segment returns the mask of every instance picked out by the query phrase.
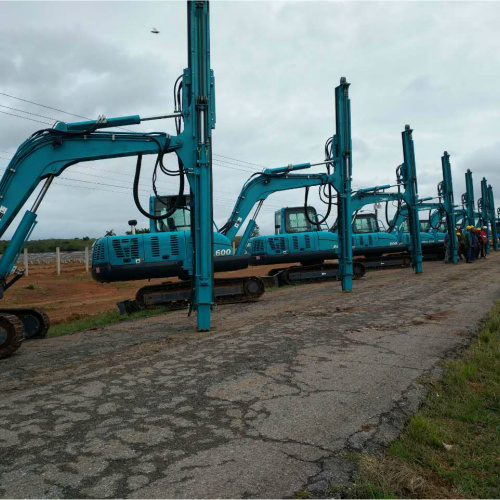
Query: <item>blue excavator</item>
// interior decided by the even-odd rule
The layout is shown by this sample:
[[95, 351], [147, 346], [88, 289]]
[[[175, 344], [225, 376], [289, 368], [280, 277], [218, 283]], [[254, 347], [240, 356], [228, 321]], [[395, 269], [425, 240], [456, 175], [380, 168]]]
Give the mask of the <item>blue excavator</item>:
[[[352, 247], [344, 243], [351, 240], [351, 225], [346, 223], [352, 218], [350, 181], [352, 174], [351, 155], [349, 83], [343, 77], [339, 86], [335, 89], [336, 109], [336, 133], [329, 141], [331, 153], [324, 162], [292, 165], [265, 170], [252, 176], [243, 186], [228, 221], [213, 235], [214, 270], [220, 272], [241, 269], [250, 264], [250, 257], [243, 252], [256, 224], [255, 220], [264, 202], [271, 194], [281, 191], [318, 186], [324, 188], [330, 193], [337, 191], [339, 199], [339, 219], [341, 228], [336, 251], [340, 262], [335, 274], [342, 280], [342, 290], [351, 291], [353, 271]], [[191, 251], [191, 238], [187, 223], [190, 209], [187, 198], [185, 204], [162, 223], [152, 223], [149, 234], [109, 237], [102, 238], [95, 242], [92, 255], [92, 274], [95, 279], [102, 282], [174, 277], [186, 278]], [[175, 282], [166, 282], [161, 284], [143, 287], [136, 293], [136, 303], [141, 307], [151, 307], [162, 305], [174, 308], [181, 307], [189, 297], [175, 293], [181, 285]], [[229, 294], [230, 301], [254, 299], [262, 295], [265, 287], [261, 279], [256, 278], [234, 278], [233, 283], [238, 281], [244, 285]], [[255, 211], [245, 230], [234, 256], [232, 250], [232, 242], [255, 206]], [[227, 280], [221, 279], [221, 288], [215, 287], [215, 297], [218, 303], [227, 302], [228, 293]], [[159, 203], [162, 199], [158, 195], [150, 200], [150, 212], [158, 214], [164, 210]], [[319, 165], [326, 165], [326, 172], [301, 174], [295, 172]], [[364, 274], [363, 265], [356, 265], [353, 273], [357, 276]], [[319, 225], [320, 221], [313, 220], [310, 224]]]
[[[414, 148], [411, 128], [407, 125], [402, 133], [404, 162], [397, 170], [397, 191], [386, 191], [394, 186], [388, 185], [361, 189], [353, 194], [351, 205], [353, 213], [358, 215], [351, 220], [353, 231], [353, 254], [376, 258], [372, 261], [368, 258], [362, 261], [363, 265], [379, 264], [381, 254], [398, 253], [411, 249], [411, 263], [416, 273], [422, 273], [422, 255], [417, 205], [418, 195]], [[287, 284], [298, 281], [336, 278], [335, 264], [324, 264], [325, 260], [337, 259], [338, 253], [338, 226], [334, 225], [331, 230], [324, 230], [321, 226], [329, 215], [333, 201], [332, 193], [319, 192], [328, 205], [325, 217], [319, 218], [315, 209], [307, 204], [307, 188], [305, 202], [303, 207], [284, 208], [275, 213], [275, 234], [250, 238], [249, 251], [253, 265], [278, 264], [300, 262], [300, 266], [273, 270], [274, 274], [279, 275], [280, 282]], [[396, 201], [400, 209], [404, 202], [409, 209], [410, 239], [409, 245], [399, 243], [397, 234], [381, 231], [375, 216], [356, 213], [367, 205], [384, 202], [388, 203]], [[325, 147], [327, 160], [331, 154], [328, 142]], [[401, 257], [396, 257], [400, 266]], [[388, 263], [390, 258], [385, 258]]]
[[[417, 210], [422, 211], [428, 211], [428, 218], [421, 222], [421, 227], [422, 247], [425, 257], [429, 260], [442, 257], [444, 248], [444, 239], [445, 233], [449, 227], [456, 228], [456, 213], [454, 201], [453, 186], [449, 154], [445, 151], [441, 159], [443, 179], [437, 186], [438, 197], [438, 201], [433, 201], [432, 197], [420, 199], [417, 204]], [[400, 235], [400, 241], [409, 242], [409, 235], [406, 229], [406, 222], [408, 211], [405, 205], [396, 215], [393, 221], [393, 225], [397, 228]], [[456, 263], [458, 259], [458, 251], [455, 239], [452, 239], [451, 244], [450, 255], [453, 263]]]
[[[432, 200], [436, 199], [432, 197], [420, 199], [417, 206], [420, 212], [427, 212], [427, 216], [420, 216], [420, 229], [422, 245], [422, 249], [424, 261], [441, 259], [444, 255], [444, 242], [446, 230], [446, 222], [441, 219], [440, 203]], [[409, 239], [409, 231], [407, 221], [405, 220], [394, 230], [397, 232], [399, 242], [408, 243]], [[404, 215], [404, 208], [402, 212]]]
[[[213, 301], [212, 206], [211, 137], [215, 122], [214, 76], [210, 66], [209, 8], [207, 1], [187, 2], [188, 34], [188, 66], [176, 82], [177, 97], [182, 86], [182, 106], [173, 113], [150, 117], [136, 115], [72, 123], [57, 122], [53, 127], [37, 131], [18, 147], [0, 181], [0, 237], [4, 234], [37, 186], [44, 183], [31, 209], [26, 211], [0, 261], [0, 297], [23, 276], [25, 270], [14, 267], [18, 257], [36, 224], [37, 211], [53, 180], [67, 169], [78, 163], [112, 158], [137, 157], [133, 189], [134, 199], [138, 209], [147, 217], [160, 221], [169, 218], [183, 202], [184, 182], [187, 177], [191, 192], [190, 223], [195, 229], [192, 233], [192, 259], [188, 272], [193, 282], [184, 285], [190, 295], [192, 308], [197, 312], [197, 326], [199, 330], [209, 330]], [[17, 350], [25, 338], [43, 337], [48, 330], [49, 320], [42, 310], [30, 308], [2, 308], [0, 312], [0, 357], [8, 355]], [[153, 155], [155, 159], [153, 181], [154, 193], [157, 176], [162, 174], [179, 177], [179, 194], [163, 214], [153, 215], [142, 207], [138, 195], [143, 155]], [[146, 121], [173, 118], [176, 124], [176, 134], [161, 132], [144, 133], [104, 129], [129, 127]], [[178, 160], [178, 171], [170, 171], [164, 164], [164, 156], [174, 152]]]

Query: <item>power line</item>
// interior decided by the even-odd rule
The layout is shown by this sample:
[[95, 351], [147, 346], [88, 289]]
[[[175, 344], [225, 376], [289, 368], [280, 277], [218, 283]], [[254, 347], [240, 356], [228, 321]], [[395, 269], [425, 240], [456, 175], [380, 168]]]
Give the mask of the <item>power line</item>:
[[45, 124], [46, 125], [53, 125], [52, 123], [44, 122], [35, 119], [14, 114], [3, 111], [0, 110], [0, 113], [16, 117], [21, 118], [32, 121]]
[[243, 168], [238, 168], [241, 166], [232, 166], [221, 163], [217, 163], [221, 160], [214, 160], [213, 163], [216, 167], [217, 166], [230, 169], [232, 170], [236, 170], [247, 173], [256, 173], [256, 171], [245, 168], [242, 165], [241, 167]]
[[[98, 168], [94, 168], [88, 165], [80, 164], [80, 167], [94, 171], [103, 172], [124, 176], [130, 178], [135, 178], [134, 174], [109, 170]], [[71, 173], [90, 176], [107, 180], [112, 180], [116, 182], [129, 182], [128, 180], [124, 180], [113, 177], [105, 176], [98, 175], [98, 174], [83, 172], [76, 170], [71, 170]], [[235, 200], [230, 200], [233, 204], [236, 200], [238, 194], [231, 192], [214, 188], [214, 192], [215, 191], [233, 196]], [[162, 185], [169, 188], [171, 187], [162, 182], [159, 182], [160, 187]], [[4, 157], [0, 156], [1, 159], [9, 160], [9, 158]], [[276, 205], [273, 206], [278, 207]], [[272, 206], [274, 205], [267, 205]], [[125, 186], [122, 187], [125, 188]]]
[[67, 114], [73, 116], [80, 118], [88, 119], [90, 119], [84, 116], [72, 113], [59, 109], [45, 105], [21, 98], [11, 95], [6, 93], [0, 92], [0, 96], [1, 95], [15, 99], [21, 101], [39, 106], [44, 108], [49, 109]]
[[[226, 155], [214, 154], [217, 158], [225, 158], [225, 160], [215, 159], [215, 166], [236, 170], [244, 172], [253, 173], [265, 166], [227, 156]], [[0, 95], [45, 108], [83, 119], [90, 120], [90, 118], [63, 110], [49, 106], [2, 92], [0, 92]], [[0, 105], [0, 107], [39, 117], [57, 121], [59, 120], [47, 116], [29, 112], [16, 108], [11, 107], [4, 105]], [[3, 111], [0, 110], [0, 113], [19, 118], [47, 125], [52, 125], [51, 123], [45, 122], [31, 118]], [[80, 182], [118, 188], [125, 189], [131, 189], [124, 186], [74, 179], [69, 178], [75, 182]], [[134, 175], [119, 172], [107, 171], [107, 172], [119, 175], [124, 175], [130, 177]], [[107, 177], [90, 174], [83, 174], [107, 179]], [[11, 161], [10, 159], [2, 156], [0, 158]], [[120, 182], [127, 182], [117, 179], [111, 179]], [[228, 194], [235, 196], [234, 193], [225, 192]], [[3, 151], [4, 153], [12, 154], [11, 152]], [[60, 179], [68, 179], [61, 176]], [[216, 191], [224, 192], [221, 189]], [[82, 174], [82, 172], [74, 172]], [[83, 188], [84, 186], [78, 186]], [[113, 192], [120, 193], [115, 191]]]
[[244, 163], [258, 167], [263, 168], [267, 168], [267, 167], [262, 165], [249, 162], [242, 160], [237, 159], [230, 157], [214, 153], [213, 155], [216, 156], [232, 160], [239, 162]]
[[214, 161], [223, 164], [231, 165], [236, 166], [240, 168], [243, 168], [250, 171], [260, 171], [263, 169], [260, 169], [250, 166], [240, 164], [236, 163], [226, 160], [222, 160], [218, 158], [217, 158], [212, 161]]
[[8, 106], [4, 105], [0, 105], [0, 107], [6, 108], [12, 110], [28, 114], [30, 115], [39, 117], [44, 118], [55, 121], [59, 121], [58, 120], [51, 117], [48, 117], [44, 115], [40, 115], [35, 113], [28, 112], [21, 109]]
[[[127, 194], [133, 187], [115, 185], [77, 179], [65, 177], [58, 177], [55, 186], [66, 186], [94, 191], [98, 191], [119, 194]], [[214, 204], [221, 206], [232, 208], [234, 204], [233, 201], [223, 198], [214, 197]], [[266, 206], [262, 207], [261, 211], [275, 211], [270, 204]], [[151, 194], [151, 190], [140, 188], [138, 189], [145, 193]], [[117, 191], [107, 188], [112, 187], [122, 189], [126, 191]], [[91, 184], [91, 186], [87, 186], [79, 184], [72, 184], [72, 182]], [[0, 171], [5, 171], [6, 169], [0, 167]], [[70, 180], [70, 183], [66, 182]], [[99, 186], [105, 186], [104, 188]]]
[[[71, 179], [59, 177], [57, 182], [55, 186], [59, 185], [78, 188], [108, 192], [119, 194], [126, 194], [126, 192], [132, 189], [124, 186], [114, 186], [120, 188], [128, 190], [126, 191], [115, 191], [98, 187], [88, 186], [83, 186], [76, 184], [70, 184], [66, 182], [68, 180], [75, 182], [85, 182], [75, 179]], [[232, 204], [229, 203], [222, 199], [214, 198], [214, 204], [221, 206], [228, 207], [228, 206], [232, 207]], [[268, 207], [263, 207], [261, 211], [267, 211], [274, 210]], [[151, 192], [145, 189], [140, 189], [141, 191], [146, 192]], [[62, 183], [58, 181], [61, 179], [65, 181]], [[100, 184], [98, 183], [88, 182], [91, 184]]]
[[[217, 158], [215, 165], [221, 167], [244, 172], [253, 173], [259, 170], [252, 167], [248, 167], [223, 160], [218, 160]], [[15, 114], [6, 112], [0, 110], [0, 113], [15, 117], [20, 118], [47, 125], [54, 125], [51, 123], [45, 122], [31, 118], [22, 116]], [[45, 117], [42, 115], [37, 115], [32, 113], [28, 113], [36, 116]], [[10, 108], [6, 106], [9, 109], [17, 109], [15, 108]], [[121, 126], [117, 128], [122, 128]], [[18, 111], [25, 112], [20, 110]]]
[[[82, 115], [76, 114], [63, 110], [53, 107], [15, 96], [0, 91], [0, 95], [1, 95], [24, 102], [59, 112], [72, 116], [85, 119], [86, 120], [90, 120], [92, 119]], [[244, 164], [251, 165], [254, 167], [265, 168], [265, 166], [243, 160], [238, 159], [224, 155], [216, 154], [214, 152], [214, 156], [231, 160]], [[19, 111], [37, 116], [42, 117], [49, 119], [53, 119], [53, 118], [42, 116], [44, 115], [39, 115], [14, 108], [10, 108], [7, 106], [1, 106], [11, 109]], [[24, 118], [22, 116], [12, 115], [20, 118]], [[238, 165], [242, 167], [245, 165]], [[229, 161], [224, 163], [230, 163]]]
[[[76, 179], [73, 177], [67, 177], [59, 176], [58, 179], [67, 180], [74, 182], [78, 182], [122, 189], [128, 190], [132, 189], [131, 187], [86, 180]], [[129, 181], [106, 176], [101, 176], [96, 174], [78, 171], [79, 170], [72, 170], [68, 173], [73, 173], [81, 175], [85, 175], [111, 181], [127, 183]], [[215, 191], [235, 197], [233, 198], [214, 197], [214, 201], [224, 201], [234, 206], [238, 196], [235, 193], [213, 188]], [[134, 175], [130, 174], [98, 169], [101, 172], [106, 172], [118, 174], [130, 177], [134, 177]], [[266, 203], [267, 209], [279, 209], [281, 206], [270, 203]], [[96, 170], [89, 166], [83, 164], [79, 166], [92, 170]], [[151, 194], [151, 190], [140, 188], [140, 190]], [[71, 185], [75, 187], [80, 187], [88, 189], [93, 189], [86, 186], [79, 186]], [[106, 190], [109, 192], [117, 193], [121, 193], [124, 191], [118, 191]], [[173, 189], [165, 183], [164, 187], [168, 189]], [[0, 171], [5, 171], [5, 168], [0, 168]], [[99, 191], [107, 191], [104, 189], [100, 188]]]

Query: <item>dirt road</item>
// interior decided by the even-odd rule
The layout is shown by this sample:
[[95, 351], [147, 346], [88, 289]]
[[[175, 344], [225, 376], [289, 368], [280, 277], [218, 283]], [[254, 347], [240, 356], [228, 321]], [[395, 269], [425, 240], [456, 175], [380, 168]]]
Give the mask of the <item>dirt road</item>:
[[500, 296], [500, 254], [480, 263], [452, 265], [425, 263], [423, 275], [414, 276], [408, 268], [371, 273], [356, 283], [352, 294], [343, 294], [336, 282], [274, 290], [258, 303], [219, 307], [215, 313], [212, 333], [194, 333], [195, 320], [179, 312], [74, 335], [26, 344], [15, 356], [0, 363], [2, 385], [0, 403], [0, 494], [4, 497], [285, 497], [304, 487], [322, 493], [329, 483], [346, 483], [352, 470], [346, 451], [374, 451], [392, 439], [422, 398], [421, 378], [439, 372], [439, 362], [463, 345], [492, 305]]

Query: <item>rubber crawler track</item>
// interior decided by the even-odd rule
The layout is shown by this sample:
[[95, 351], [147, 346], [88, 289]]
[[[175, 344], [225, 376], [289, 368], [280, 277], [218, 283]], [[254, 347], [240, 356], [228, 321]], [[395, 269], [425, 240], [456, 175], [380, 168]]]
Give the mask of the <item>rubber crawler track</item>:
[[0, 346], [0, 359], [9, 356], [19, 348], [25, 339], [23, 325], [20, 319], [15, 315], [4, 313], [0, 313], [0, 327], [7, 333], [7, 337], [4, 342]]
[[[215, 300], [216, 304], [223, 304], [256, 301], [262, 296], [265, 290], [264, 282], [259, 277], [244, 277], [240, 278], [215, 279], [214, 286]], [[136, 294], [136, 300], [140, 307], [145, 308], [160, 307], [165, 307], [169, 310], [176, 310], [185, 308], [189, 302], [189, 298], [184, 298], [163, 303], [158, 303], [154, 305], [147, 304], [147, 296], [152, 294], [173, 292], [191, 294], [191, 283], [187, 282], [167, 282], [159, 285], [152, 285], [144, 287], [138, 290]], [[217, 292], [226, 286], [238, 285], [239, 283], [243, 289], [243, 293], [231, 295], [217, 296]]]
[[[316, 264], [318, 265], [306, 266], [293, 266], [281, 269], [272, 269], [269, 274], [272, 276], [277, 276], [279, 286], [288, 285], [299, 282], [306, 283], [329, 281], [336, 281], [341, 279], [336, 273], [335, 275], [323, 276], [319, 275], [314, 277], [307, 277], [299, 279], [292, 279], [289, 274], [296, 272], [302, 272], [307, 273], [311, 272], [318, 273], [330, 271], [338, 271], [340, 265], [336, 264]], [[353, 264], [353, 279], [359, 279], [365, 275], [366, 270], [363, 264], [355, 261]]]
[[[0, 308], [0, 314], [7, 314], [15, 316], [23, 323], [24, 335], [26, 340], [38, 339], [43, 338], [47, 335], [50, 325], [50, 320], [47, 314], [42, 309], [34, 308]], [[24, 317], [26, 321], [22, 321]]]

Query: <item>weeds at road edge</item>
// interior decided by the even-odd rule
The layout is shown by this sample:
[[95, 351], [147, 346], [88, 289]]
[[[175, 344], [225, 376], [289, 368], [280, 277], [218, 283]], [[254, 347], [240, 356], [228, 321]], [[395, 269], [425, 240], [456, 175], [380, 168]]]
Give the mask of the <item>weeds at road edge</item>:
[[383, 457], [359, 456], [359, 470], [355, 482], [348, 491], [349, 498], [500, 498], [500, 303], [497, 302], [476, 338], [458, 359], [446, 362], [446, 371], [442, 381], [432, 386], [421, 410], [414, 415], [398, 439], [394, 441]]
[[115, 324], [124, 321], [126, 321], [153, 316], [167, 312], [166, 308], [157, 308], [159, 309], [146, 310], [138, 312], [125, 316], [120, 315], [119, 311], [113, 311], [101, 313], [72, 321], [58, 324], [50, 327], [47, 337], [57, 337], [78, 332], [79, 331]]

